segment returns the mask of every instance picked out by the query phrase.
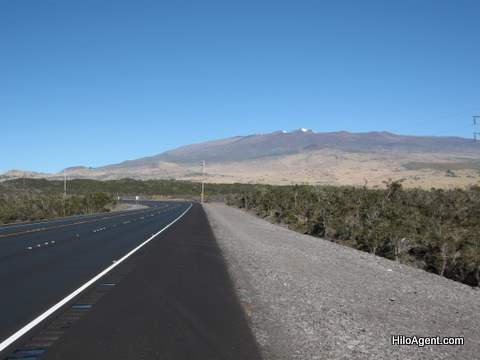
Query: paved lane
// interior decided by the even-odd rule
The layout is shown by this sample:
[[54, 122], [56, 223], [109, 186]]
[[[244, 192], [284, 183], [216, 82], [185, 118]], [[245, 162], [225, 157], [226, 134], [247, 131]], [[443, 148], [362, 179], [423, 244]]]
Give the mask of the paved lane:
[[162, 202], [157, 207], [136, 211], [94, 216], [74, 217], [30, 224], [18, 224], [0, 227], [0, 234], [5, 236], [0, 237], [0, 280], [2, 296], [0, 298], [0, 342], [104, 269], [179, 216], [189, 205], [188, 203]]
[[[103, 219], [107, 219], [111, 217], [115, 217], [129, 215], [135, 212], [142, 212], [146, 210], [142, 209], [140, 210], [130, 211], [123, 211], [90, 215], [78, 215], [60, 218], [50, 219], [30, 222], [6, 224], [0, 226], [0, 238], [22, 235], [30, 232], [45, 231], [51, 229], [89, 222], [99, 221]], [[141, 204], [153, 207], [165, 207], [165, 204], [160, 204], [157, 202], [146, 201]]]
[[[203, 360], [257, 360], [262, 359], [245, 317], [242, 305], [238, 300], [224, 260], [201, 205], [194, 205], [189, 212], [157, 239], [149, 243], [136, 255], [131, 257], [117, 268], [120, 272], [124, 266], [132, 269], [125, 277], [56, 341], [46, 348], [40, 348], [44, 353], [40, 360], [126, 359]], [[54, 330], [37, 335], [38, 339], [47, 338]], [[72, 314], [70, 309], [66, 315]]]

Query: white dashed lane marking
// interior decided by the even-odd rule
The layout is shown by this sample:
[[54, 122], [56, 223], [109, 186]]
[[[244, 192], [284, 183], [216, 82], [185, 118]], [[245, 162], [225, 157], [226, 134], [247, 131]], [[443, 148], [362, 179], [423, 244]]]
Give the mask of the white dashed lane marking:
[[[149, 214], [141, 217], [130, 220], [123, 221], [121, 224], [129, 224], [129, 223], [134, 222], [140, 220], [145, 220], [146, 217], [152, 217], [156, 215], [160, 215], [161, 212], [164, 212], [162, 211], [158, 212]], [[55, 244], [55, 241], [49, 241], [51, 242], [46, 242], [32, 245], [27, 247], [26, 249], [28, 250], [32, 250], [35, 248], [39, 248]], [[97, 228], [91, 231], [95, 233], [106, 230], [107, 228], [106, 226], [102, 226], [104, 227]], [[120, 224], [113, 224], [112, 227], [116, 227]], [[76, 234], [75, 237], [78, 238], [80, 237], [80, 234]]]
[[30, 246], [29, 246], [25, 249], [29, 250], [32, 250], [34, 247], [39, 248], [43, 246], [54, 245], [55, 243], [55, 241], [51, 241], [49, 242], [45, 242], [42, 244], [37, 244]]
[[92, 231], [94, 233], [106, 230], [107, 229], [106, 226], [103, 226], [103, 227], [95, 229]]

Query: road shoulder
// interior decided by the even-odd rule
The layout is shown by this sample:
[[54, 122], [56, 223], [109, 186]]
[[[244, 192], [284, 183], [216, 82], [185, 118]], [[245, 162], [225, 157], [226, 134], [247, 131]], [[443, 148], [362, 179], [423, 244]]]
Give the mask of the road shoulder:
[[[465, 285], [385, 259], [335, 244], [331, 242], [297, 233], [255, 217], [240, 210], [220, 204], [206, 204], [205, 208], [216, 238], [225, 257], [240, 298], [247, 312], [251, 326], [260, 346], [264, 359], [449, 359], [474, 359], [480, 352], [480, 292]], [[465, 346], [391, 346], [391, 335], [444, 336], [465, 336]]]

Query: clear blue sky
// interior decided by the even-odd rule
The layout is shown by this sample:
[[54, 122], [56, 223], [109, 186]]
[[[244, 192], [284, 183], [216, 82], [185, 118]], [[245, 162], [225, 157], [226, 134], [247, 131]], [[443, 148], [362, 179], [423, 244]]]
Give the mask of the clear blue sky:
[[305, 127], [320, 131], [348, 130], [353, 131], [388, 130], [396, 133], [472, 136], [471, 115], [480, 111], [480, 0], [391, 0], [237, 1], [55, 0], [0, 0], [0, 172], [13, 168], [53, 172], [72, 165], [97, 166], [154, 154], [185, 144], [223, 137]]

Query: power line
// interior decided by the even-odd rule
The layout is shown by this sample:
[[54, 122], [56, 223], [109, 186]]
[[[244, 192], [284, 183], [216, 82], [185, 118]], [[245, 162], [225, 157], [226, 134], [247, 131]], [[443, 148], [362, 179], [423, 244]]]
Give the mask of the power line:
[[67, 189], [67, 177], [65, 169], [64, 169], [63, 173], [64, 177], [64, 186], [63, 203], [63, 215], [65, 218], [66, 214], [66, 207]]
[[203, 205], [204, 201], [204, 195], [205, 177], [205, 160], [203, 160], [202, 163], [202, 179], [201, 196], [201, 202]]
[[477, 136], [479, 136], [480, 135], [480, 131], [477, 131], [478, 128], [477, 127], [480, 123], [480, 115], [474, 115], [472, 116], [473, 120], [473, 137], [474, 141], [477, 141]]

